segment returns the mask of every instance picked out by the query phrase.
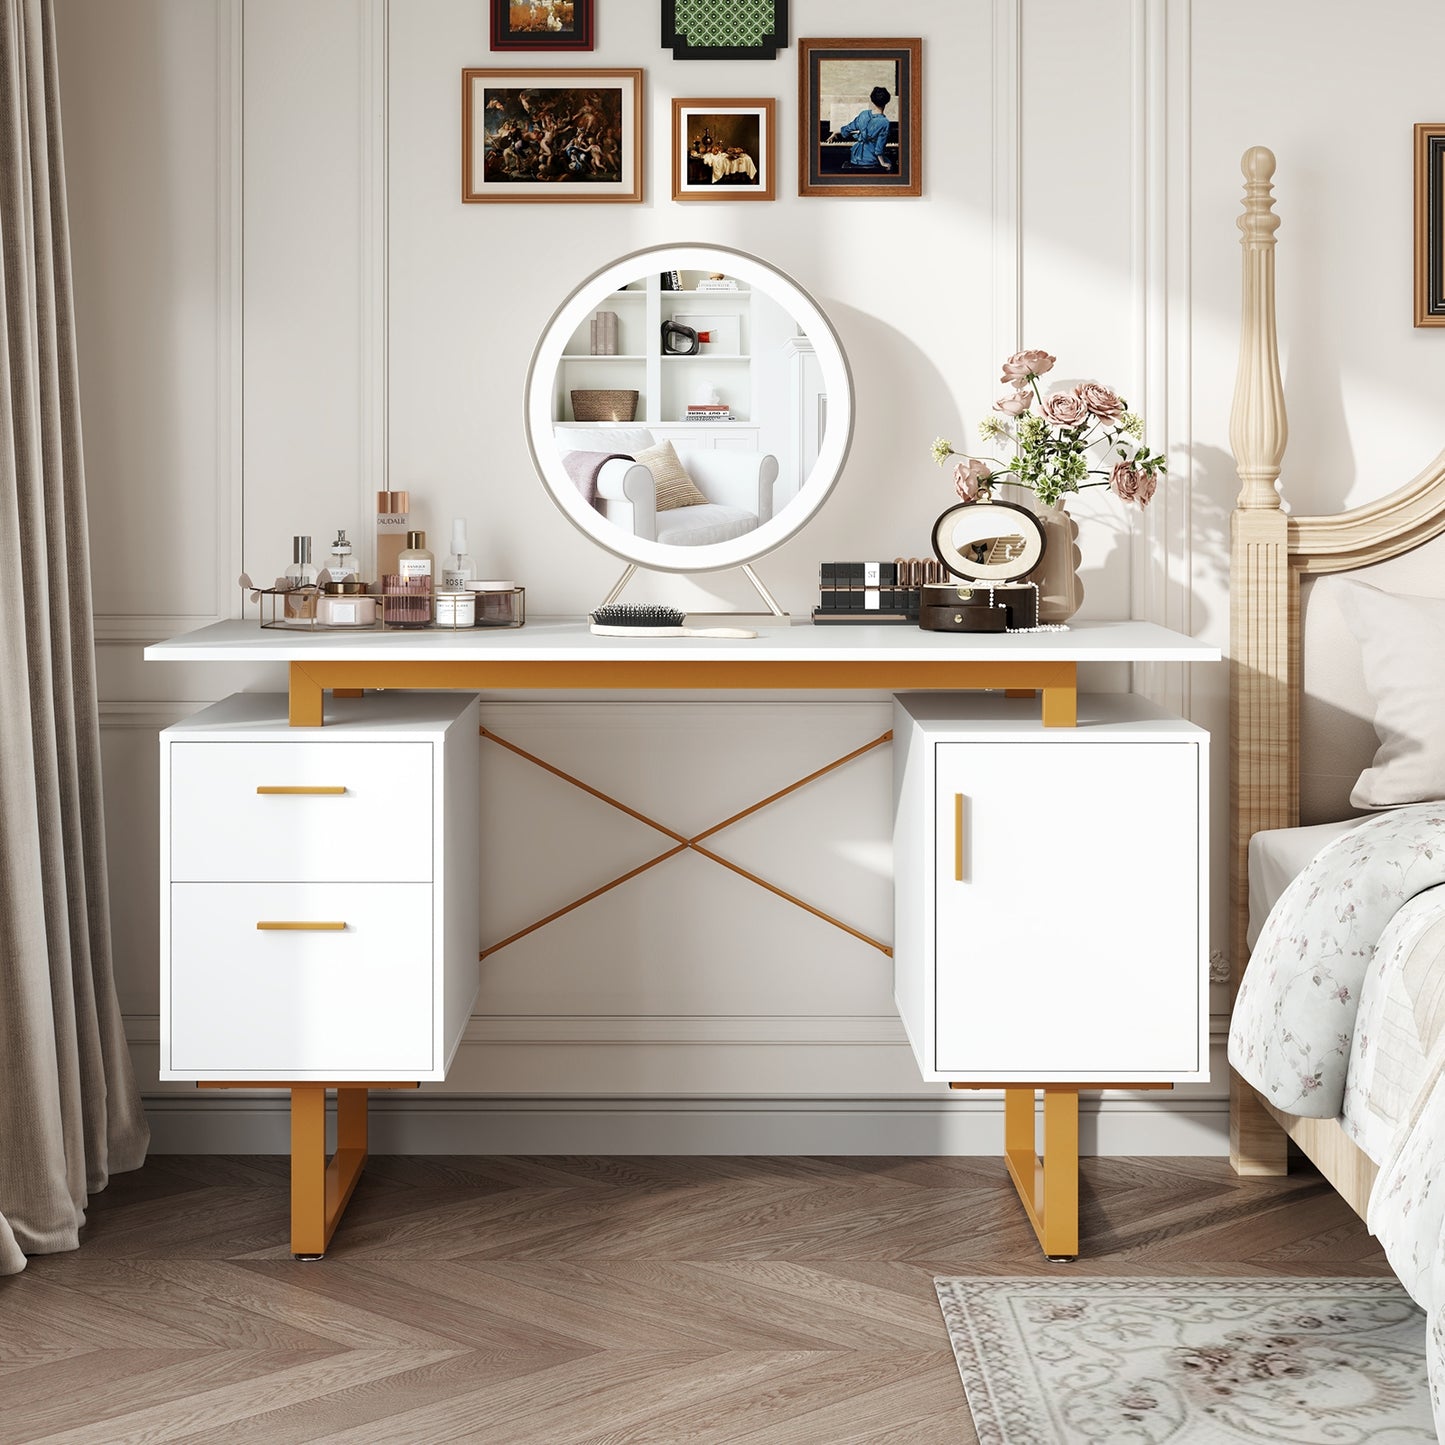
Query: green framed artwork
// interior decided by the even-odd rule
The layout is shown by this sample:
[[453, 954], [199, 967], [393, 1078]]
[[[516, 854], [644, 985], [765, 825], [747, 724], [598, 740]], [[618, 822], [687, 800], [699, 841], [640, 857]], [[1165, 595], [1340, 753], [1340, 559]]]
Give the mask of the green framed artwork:
[[675, 59], [742, 60], [773, 59], [788, 43], [788, 0], [662, 0], [662, 45]]

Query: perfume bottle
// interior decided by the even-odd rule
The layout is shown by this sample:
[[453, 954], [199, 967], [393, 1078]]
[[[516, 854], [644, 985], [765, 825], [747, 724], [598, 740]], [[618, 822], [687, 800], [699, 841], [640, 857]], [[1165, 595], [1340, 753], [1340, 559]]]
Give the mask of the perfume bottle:
[[385, 597], [385, 624], [406, 627], [425, 627], [432, 621], [435, 558], [425, 547], [426, 535], [424, 531], [413, 530], [406, 534], [407, 547], [399, 554], [395, 573], [383, 574], [382, 580]]
[[293, 541], [293, 562], [286, 570], [284, 576], [288, 590], [285, 595], [284, 615], [287, 619], [314, 619], [316, 598], [314, 592], [308, 592], [304, 595], [296, 594], [294, 589], [315, 587], [317, 572], [311, 561], [311, 538], [307, 536], [294, 536]]
[[451, 554], [445, 559], [442, 575], [442, 589], [449, 592], [465, 590], [468, 583], [475, 577], [475, 568], [469, 552], [465, 519], [455, 519], [452, 525]]
[[398, 572], [398, 556], [406, 545], [409, 522], [409, 491], [377, 491], [377, 520], [376, 575], [379, 579]]
[[354, 559], [352, 546], [347, 538], [345, 529], [339, 529], [327, 562], [327, 569], [333, 581], [340, 582], [359, 579], [359, 570]]

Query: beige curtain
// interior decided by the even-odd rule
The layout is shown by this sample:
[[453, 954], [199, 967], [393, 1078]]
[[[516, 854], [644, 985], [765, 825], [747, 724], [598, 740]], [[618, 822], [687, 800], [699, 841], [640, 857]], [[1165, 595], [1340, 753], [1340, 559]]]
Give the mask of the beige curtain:
[[27, 1254], [76, 1249], [89, 1193], [103, 1189], [110, 1175], [142, 1164], [149, 1136], [131, 1069], [112, 977], [82, 448], [52, 0], [0, 0], [0, 535], [0, 1275], [22, 1270]]

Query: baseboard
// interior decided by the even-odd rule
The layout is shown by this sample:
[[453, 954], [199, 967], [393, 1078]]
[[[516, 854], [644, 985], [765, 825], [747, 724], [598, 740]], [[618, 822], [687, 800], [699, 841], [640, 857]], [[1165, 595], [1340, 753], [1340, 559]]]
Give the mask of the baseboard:
[[[371, 1107], [372, 1152], [393, 1154], [820, 1155], [992, 1155], [1001, 1151], [1002, 1097], [981, 1094], [940, 1101], [828, 1099], [548, 1100], [373, 1096]], [[1228, 1154], [1228, 1101], [1191, 1098], [1153, 1099], [1123, 1094], [1083, 1097], [1080, 1114], [1081, 1148], [1085, 1154], [1210, 1156]], [[146, 1099], [154, 1153], [286, 1153], [290, 1144], [285, 1098], [225, 1093], [196, 1098], [166, 1094]]]

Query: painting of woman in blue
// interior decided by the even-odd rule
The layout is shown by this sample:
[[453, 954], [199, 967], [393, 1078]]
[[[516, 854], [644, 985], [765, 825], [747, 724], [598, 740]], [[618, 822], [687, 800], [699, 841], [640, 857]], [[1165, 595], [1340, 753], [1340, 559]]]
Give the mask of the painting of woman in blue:
[[870, 94], [870, 108], [860, 112], [852, 122], [840, 127], [828, 140], [854, 140], [845, 169], [862, 170], [891, 170], [891, 165], [886, 155], [891, 126], [884, 112], [891, 98], [889, 90], [881, 85], [873, 88]]

